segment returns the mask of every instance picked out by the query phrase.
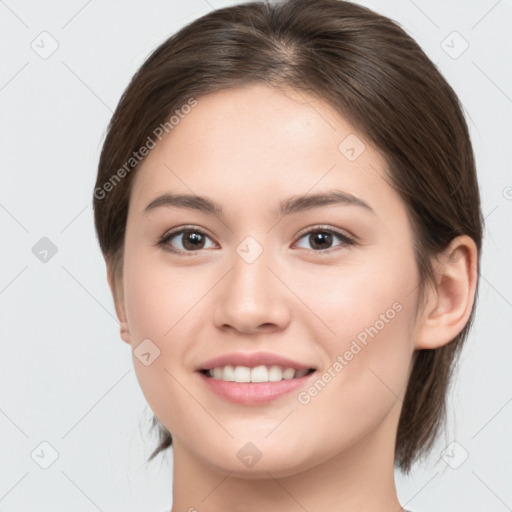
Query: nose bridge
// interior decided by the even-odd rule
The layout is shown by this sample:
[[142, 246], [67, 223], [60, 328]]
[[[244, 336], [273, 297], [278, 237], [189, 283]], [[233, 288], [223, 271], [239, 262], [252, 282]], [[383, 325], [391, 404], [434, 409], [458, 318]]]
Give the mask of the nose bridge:
[[235, 249], [235, 253], [232, 259], [232, 269], [230, 279], [231, 295], [238, 295], [238, 298], [249, 303], [258, 301], [265, 298], [268, 302], [270, 298], [266, 292], [269, 288], [269, 281], [273, 278], [272, 274], [268, 268], [271, 264], [271, 252], [269, 246], [263, 247], [264, 241], [259, 241], [253, 236], [248, 236], [241, 241]]
[[268, 267], [273, 268], [271, 248], [264, 247], [254, 236], [248, 236], [239, 243], [230, 261], [231, 271], [227, 274], [217, 306], [216, 320], [219, 326], [230, 325], [238, 330], [248, 332], [261, 326], [270, 324], [282, 326], [288, 317], [286, 310], [286, 299], [282, 294], [283, 290], [273, 273]]

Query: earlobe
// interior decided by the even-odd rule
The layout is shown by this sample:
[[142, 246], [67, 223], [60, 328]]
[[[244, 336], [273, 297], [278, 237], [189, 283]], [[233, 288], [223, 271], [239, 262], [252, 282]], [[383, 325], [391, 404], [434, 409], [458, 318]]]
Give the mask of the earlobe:
[[455, 338], [462, 330], [469, 319], [475, 298], [477, 278], [477, 250], [476, 245], [470, 237], [463, 235], [453, 239], [447, 248], [435, 258], [433, 262], [436, 281], [435, 285], [427, 287], [427, 294], [426, 305], [418, 322], [415, 349], [434, 349], [447, 344]]
[[122, 340], [131, 345], [131, 341], [124, 303], [124, 296], [122, 282], [119, 275], [116, 275], [112, 267], [110, 258], [107, 255], [105, 258], [107, 278], [108, 283], [112, 294], [116, 312], [119, 321], [120, 329], [120, 336]]
[[130, 334], [126, 320], [122, 322], [120, 322], [120, 338], [128, 344], [131, 344], [131, 339]]

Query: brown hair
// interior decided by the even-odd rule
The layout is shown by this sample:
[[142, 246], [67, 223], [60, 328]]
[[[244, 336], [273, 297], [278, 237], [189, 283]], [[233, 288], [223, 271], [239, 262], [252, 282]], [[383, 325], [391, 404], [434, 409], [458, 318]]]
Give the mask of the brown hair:
[[[381, 151], [389, 166], [389, 181], [405, 202], [414, 230], [415, 254], [420, 276], [420, 301], [427, 283], [432, 284], [434, 276], [430, 258], [444, 249], [455, 236], [466, 234], [477, 243], [479, 269], [483, 224], [473, 151], [468, 130], [459, 100], [453, 90], [419, 46], [397, 23], [362, 6], [339, 0], [286, 0], [278, 3], [251, 2], [213, 11], [189, 24], [158, 47], [135, 74], [124, 93], [110, 122], [100, 158], [94, 197], [95, 226], [103, 254], [111, 259], [112, 268], [118, 280], [122, 274], [123, 247], [131, 182], [138, 164], [133, 158], [134, 152], [145, 145], [158, 126], [163, 126], [170, 114], [195, 98], [220, 90], [260, 82], [276, 87], [290, 87], [316, 96], [330, 104]], [[441, 348], [416, 351], [398, 426], [395, 450], [395, 465], [408, 474], [415, 459], [428, 453], [446, 417], [446, 396], [454, 364], [473, 322], [476, 299], [468, 322], [456, 338]], [[160, 441], [148, 461], [172, 444], [172, 436], [153, 415], [153, 426], [158, 426]]]

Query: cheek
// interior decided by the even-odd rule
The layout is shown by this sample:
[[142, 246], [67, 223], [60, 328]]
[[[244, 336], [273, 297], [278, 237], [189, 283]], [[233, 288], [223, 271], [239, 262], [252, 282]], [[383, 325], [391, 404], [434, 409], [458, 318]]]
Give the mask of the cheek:
[[[211, 297], [208, 293], [213, 287], [215, 276], [200, 271], [192, 266], [188, 267], [171, 266], [165, 259], [165, 255], [153, 255], [133, 250], [125, 259], [125, 303], [132, 348], [148, 338], [157, 346], [161, 357], [155, 360], [154, 366], [174, 372], [177, 368], [187, 371], [191, 366], [190, 353], [193, 348], [192, 340], [200, 339], [211, 302]], [[135, 360], [136, 367], [141, 365]]]
[[[320, 372], [316, 381], [299, 396], [301, 417], [310, 428], [324, 429], [323, 424], [336, 425], [336, 429], [326, 433], [324, 441], [334, 449], [354, 443], [376, 429], [386, 418], [397, 413], [403, 402], [407, 383], [412, 352], [410, 337], [409, 319], [413, 312], [408, 303], [402, 302], [389, 304], [387, 298], [367, 304], [368, 308], [361, 312], [356, 322], [350, 315], [350, 310], [340, 314], [335, 329], [338, 335], [324, 338], [323, 343], [328, 352], [330, 364]], [[341, 438], [338, 432], [345, 432]]]
[[172, 318], [169, 313], [172, 306], [171, 301], [174, 294], [168, 292], [164, 293], [164, 288], [156, 278], [155, 271], [149, 268], [144, 272], [135, 268], [130, 268], [127, 264], [126, 269], [128, 277], [125, 281], [125, 298], [126, 312], [133, 346], [144, 338], [159, 339], [172, 327]]
[[[199, 289], [191, 284], [188, 288], [180, 271], [171, 271], [169, 267], [160, 265], [146, 257], [134, 251], [125, 259], [125, 302], [131, 342], [134, 369], [142, 391], [152, 410], [163, 424], [168, 425], [180, 424], [180, 412], [186, 409], [190, 398], [179, 384], [182, 380], [182, 367], [186, 354], [187, 346], [186, 342], [191, 337], [189, 315], [198, 315], [199, 307], [192, 308], [201, 294]], [[145, 361], [142, 355], [148, 351], [150, 355]]]
[[367, 329], [375, 333], [374, 325], [378, 331], [390, 331], [389, 326], [406, 316], [410, 316], [409, 310], [412, 305], [414, 284], [416, 279], [414, 267], [404, 260], [398, 265], [385, 265], [380, 262], [373, 264], [366, 262], [360, 265], [355, 264], [332, 272], [327, 275], [321, 270], [311, 273], [305, 278], [293, 280], [298, 295], [305, 298], [306, 306], [325, 325], [323, 338], [328, 345], [335, 348], [343, 340], [350, 340], [357, 337], [363, 342], [370, 334]]
[[146, 338], [154, 339], [156, 343], [162, 343], [172, 335], [173, 327], [185, 313], [184, 308], [188, 301], [186, 296], [191, 294], [190, 289], [182, 278], [183, 274], [179, 270], [173, 271], [170, 266], [161, 261], [160, 249], [139, 248], [127, 232], [123, 282], [125, 293], [125, 303], [128, 322], [133, 345]]
[[[321, 336], [321, 343], [327, 351], [331, 365], [338, 363], [332, 371], [336, 376], [332, 381], [337, 383], [329, 386], [337, 395], [331, 399], [351, 402], [351, 397], [363, 397], [372, 404], [376, 399], [388, 404], [396, 399], [396, 394], [402, 399], [407, 382], [410, 363], [414, 348], [413, 332], [416, 298], [414, 291], [417, 276], [414, 258], [408, 258], [380, 260], [345, 273], [328, 281], [339, 283], [335, 288], [328, 284], [311, 289], [316, 291], [309, 294], [311, 305], [329, 328], [317, 329]], [[353, 403], [353, 407], [359, 409], [363, 404]]]

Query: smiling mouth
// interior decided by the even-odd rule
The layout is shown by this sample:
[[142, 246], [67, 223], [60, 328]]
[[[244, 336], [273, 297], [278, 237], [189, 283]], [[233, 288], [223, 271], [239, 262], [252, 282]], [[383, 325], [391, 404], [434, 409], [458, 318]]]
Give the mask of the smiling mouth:
[[229, 402], [245, 406], [253, 406], [262, 405], [278, 399], [293, 396], [293, 392], [307, 385], [310, 380], [315, 378], [316, 369], [303, 367], [299, 369], [274, 365], [269, 366], [261, 365], [254, 367], [228, 365], [221, 367], [216, 367], [209, 369], [199, 369], [197, 373], [207, 388], [218, 396]]

